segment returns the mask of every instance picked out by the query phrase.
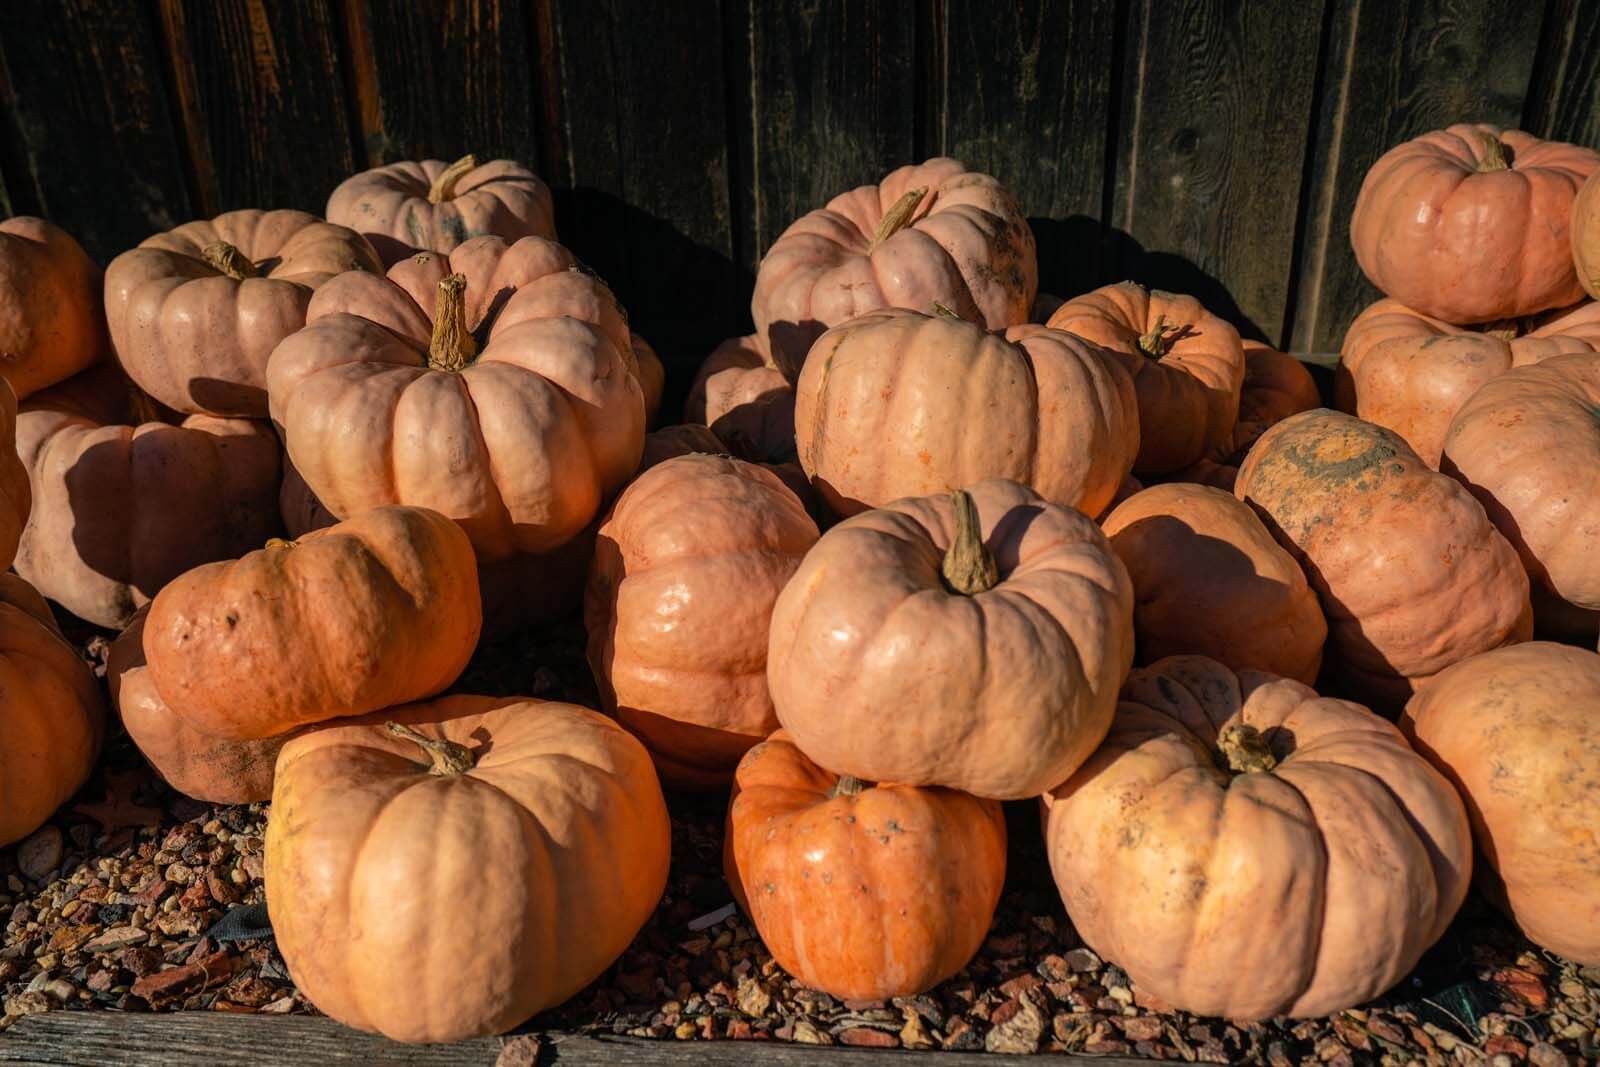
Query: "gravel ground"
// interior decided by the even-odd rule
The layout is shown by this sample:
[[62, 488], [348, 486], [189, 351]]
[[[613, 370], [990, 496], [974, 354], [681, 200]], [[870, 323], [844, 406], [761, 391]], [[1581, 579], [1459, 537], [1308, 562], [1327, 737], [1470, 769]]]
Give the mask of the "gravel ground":
[[[1065, 1051], [1211, 1062], [1532, 1064], [1545, 1067], [1600, 1059], [1600, 968], [1582, 968], [1533, 947], [1474, 894], [1446, 936], [1401, 986], [1379, 1002], [1326, 1019], [1238, 1025], [1169, 1010], [1078, 941], [1049, 881], [1034, 804], [1008, 805], [1012, 845], [1007, 886], [993, 929], [980, 954], [962, 973], [926, 995], [885, 1002], [842, 1001], [801, 986], [779, 970], [732, 902], [721, 874], [723, 797], [672, 797], [674, 864], [665, 899], [619, 964], [567, 1005], [533, 1022], [534, 1029], [616, 1033], [672, 1040], [763, 1039], [819, 1044], [1008, 1052]], [[101, 769], [75, 801], [26, 841], [0, 852], [0, 916], [6, 920], [0, 955], [0, 1030], [28, 1013], [55, 1010], [210, 1010], [255, 1013], [313, 1012], [294, 988], [264, 924], [261, 852], [267, 806], [216, 807], [176, 796], [151, 774], [128, 741], [114, 730]], [[482, 648], [457, 689], [595, 703], [578, 626], [566, 624]], [[77, 631], [90, 659], [103, 658], [104, 639]]]

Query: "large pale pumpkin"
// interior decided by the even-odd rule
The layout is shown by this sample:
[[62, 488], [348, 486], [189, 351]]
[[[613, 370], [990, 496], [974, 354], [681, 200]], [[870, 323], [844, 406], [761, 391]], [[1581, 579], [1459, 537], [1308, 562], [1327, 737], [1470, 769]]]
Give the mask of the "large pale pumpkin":
[[1585, 304], [1573, 310], [1529, 320], [1514, 320], [1461, 328], [1430, 317], [1387, 298], [1368, 307], [1353, 323], [1344, 340], [1336, 388], [1339, 409], [1394, 430], [1432, 467], [1438, 467], [1449, 422], [1465, 402], [1485, 384], [1513, 368], [1533, 364], [1556, 355], [1593, 352], [1600, 348], [1600, 302]]
[[987, 934], [1005, 878], [1006, 824], [999, 803], [948, 789], [865, 783], [830, 773], [810, 760], [783, 731], [752, 748], [738, 766], [725, 834], [724, 869], [730, 887], [778, 964], [805, 984], [838, 997], [878, 1000], [924, 992], [959, 971], [974, 955]]
[[113, 260], [105, 276], [105, 308], [112, 344], [123, 367], [145, 392], [177, 412], [257, 417], [267, 415], [265, 368], [274, 346], [303, 325], [312, 291], [343, 271], [379, 271], [378, 257], [358, 233], [296, 210], [241, 210], [194, 222], [151, 237]]
[[1532, 621], [1527, 578], [1514, 550], [1459, 482], [1429, 469], [1396, 433], [1344, 414], [1320, 409], [1290, 417], [1263, 434], [1240, 468], [1235, 493], [1259, 512], [1267, 526], [1303, 567], [1321, 602], [1329, 623], [1328, 655], [1343, 686], [1381, 711], [1398, 710], [1417, 685], [1454, 663], [1503, 644], [1529, 639]]
[[271, 410], [296, 470], [330, 512], [343, 518], [386, 503], [431, 507], [463, 525], [483, 560], [553, 552], [578, 534], [639, 463], [644, 433], [644, 403], [624, 314], [603, 282], [578, 269], [571, 252], [542, 238], [528, 237], [509, 245], [498, 237], [479, 237], [444, 255], [424, 252], [395, 264], [386, 278], [351, 271], [321, 289], [310, 305], [306, 327], [277, 347], [267, 368]]
[[1140, 660], [1146, 664], [1177, 653], [1203, 653], [1235, 669], [1257, 669], [1313, 684], [1320, 666], [1328, 624], [1299, 564], [1273, 538], [1249, 506], [1221, 489], [1171, 482], [1141, 491], [1120, 504], [1101, 524], [1114, 550], [1128, 569], [1135, 593], [1134, 624]]
[[151, 603], [142, 641], [156, 688], [171, 711], [200, 733], [229, 740], [270, 738], [310, 723], [360, 714], [433, 695], [450, 685], [463, 670], [477, 644], [482, 622], [475, 557], [465, 533], [451, 520], [423, 508], [382, 507], [289, 541], [277, 540], [239, 559], [198, 566], [167, 585]]
[[1388, 150], [1366, 174], [1351, 220], [1351, 242], [1363, 272], [1384, 293], [1425, 314], [1452, 323], [1472, 323], [1517, 317], [1574, 303], [1585, 295], [1574, 270], [1568, 226], [1577, 189], [1600, 164], [1600, 154], [1578, 145], [1543, 140], [1519, 130], [1503, 130], [1492, 125], [1463, 123], [1426, 134]]
[[1128, 473], [1138, 449], [1140, 429], [1131, 380], [1114, 355], [1063, 332], [1033, 325], [1014, 326], [1000, 335], [958, 318], [889, 308], [868, 314], [832, 329], [820, 339], [798, 382], [795, 411], [796, 441], [801, 464], [833, 511], [845, 516], [907, 496], [947, 491], [993, 477], [1027, 484], [1049, 501], [1094, 515], [1101, 512]]
[[84, 783], [94, 766], [104, 732], [104, 706], [98, 683], [87, 665], [47, 619], [37, 616], [38, 602], [26, 589], [8, 583], [0, 592], [0, 846], [11, 844], [33, 832]]
[[1117, 353], [1133, 376], [1140, 429], [1140, 448], [1132, 471], [1142, 477], [1169, 474], [1211, 455], [1229, 452], [1245, 374], [1245, 357], [1238, 331], [1190, 296], [1146, 289], [1134, 282], [1121, 282], [1066, 301], [1051, 316], [1048, 327], [1070, 333]]
[[511, 242], [526, 236], [556, 239], [551, 191], [530, 169], [508, 159], [479, 163], [471, 153], [449, 164], [441, 160], [401, 161], [363, 171], [343, 181], [330, 196], [326, 208], [327, 220], [361, 233], [381, 255], [385, 268], [418, 251], [449, 253], [473, 238], [491, 234]]
[[586, 708], [529, 699], [456, 696], [313, 729], [286, 744], [279, 758], [265, 849], [265, 885], [275, 939], [295, 984], [319, 1009], [343, 1023], [404, 1041], [444, 1042], [501, 1032], [570, 997], [612, 965], [656, 907], [666, 884], [671, 833], [665, 804], [646, 750], [619, 725]]
[[726, 785], [744, 752], [779, 727], [765, 677], [769, 624], [774, 601], [820, 534], [800, 501], [776, 475], [756, 465], [719, 455], [684, 455], [653, 467], [626, 488], [602, 526], [584, 600], [589, 656], [604, 706], [646, 744], [666, 785], [692, 788]]
[[270, 801], [277, 755], [292, 733], [258, 739], [230, 740], [204, 734], [173, 713], [156, 688], [149, 672], [143, 644], [144, 625], [149, 606], [140, 609], [121, 635], [111, 643], [107, 659], [106, 677], [112, 699], [127, 734], [157, 773], [178, 792], [209, 803], [238, 804]]
[[692, 384], [684, 410], [684, 422], [708, 425], [726, 445], [744, 458], [784, 463], [795, 458], [794, 385], [772, 361], [758, 334], [724, 340], [703, 362]]
[[995, 331], [1028, 321], [1038, 286], [1035, 239], [1014, 196], [993, 177], [969, 171], [955, 159], [935, 158], [921, 164], [899, 167], [876, 185], [865, 185], [835, 197], [824, 207], [799, 218], [774, 242], [759, 266], [751, 307], [756, 335], [766, 341], [775, 364], [794, 380], [815, 339], [827, 329], [878, 308], [903, 307], [931, 314], [939, 303]]
[[178, 426], [158, 421], [146, 398], [137, 405], [128, 381], [114, 364], [104, 364], [37, 394], [23, 404], [17, 422], [17, 447], [30, 479], [33, 508], [17, 554], [16, 570], [48, 597], [79, 617], [106, 628], [123, 628], [137, 607], [149, 601], [167, 582], [200, 563], [241, 555], [281, 532], [278, 505], [281, 451], [276, 437], [266, 422], [192, 414]]
[[18, 216], [0, 222], [0, 373], [20, 399], [64, 379], [97, 361], [108, 349], [102, 292], [102, 272], [70, 234], [40, 217]]
[[1562, 356], [1512, 370], [1481, 387], [1457, 412], [1445, 437], [1442, 469], [1464, 483], [1483, 505], [1492, 521], [1516, 549], [1531, 578], [1538, 624], [1542, 632], [1594, 642], [1600, 624], [1600, 421], [1600, 354]]
[[1479, 872], [1491, 895], [1535, 942], [1582, 964], [1600, 965], [1600, 780], [1600, 655], [1555, 643], [1533, 642], [1490, 652], [1448, 669], [1409, 703], [1400, 724], [1416, 745], [1457, 787], [1466, 804], [1478, 846], [1487, 863]]
[[1035, 796], [1064, 780], [1102, 739], [1133, 654], [1133, 592], [1126, 570], [1092, 520], [1076, 511], [1051, 504], [1020, 484], [995, 479], [953, 494], [907, 499], [855, 516], [828, 531], [806, 557], [773, 608], [767, 676], [779, 720], [803, 751], [830, 770], [865, 780], [947, 786], [997, 800]]
[[1050, 865], [1073, 925], [1088, 945], [1126, 970], [1139, 987], [1186, 1011], [1238, 1020], [1321, 1016], [1359, 1005], [1397, 984], [1445, 930], [1468, 890], [1472, 855], [1468, 819], [1450, 784], [1411, 749], [1397, 729], [1357, 704], [1320, 697], [1306, 685], [1258, 672], [1239, 673], [1203, 657], [1181, 655], [1132, 673], [1106, 742], [1072, 778], [1043, 800]]

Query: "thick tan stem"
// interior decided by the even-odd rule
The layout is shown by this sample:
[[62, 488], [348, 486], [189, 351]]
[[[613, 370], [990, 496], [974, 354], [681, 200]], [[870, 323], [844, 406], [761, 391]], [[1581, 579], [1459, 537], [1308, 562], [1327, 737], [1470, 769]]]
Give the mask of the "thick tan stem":
[[999, 581], [998, 567], [992, 554], [984, 543], [974, 502], [966, 490], [956, 490], [951, 494], [956, 526], [955, 536], [942, 562], [941, 573], [947, 586], [953, 591], [965, 595], [975, 595], [993, 588]]
[[926, 186], [908, 191], [888, 210], [876, 229], [869, 244], [868, 253], [876, 250], [880, 245], [909, 224], [928, 192]]
[[455, 195], [455, 187], [458, 181], [478, 165], [475, 156], [469, 153], [446, 167], [433, 181], [428, 192], [429, 203], [438, 204], [450, 199]]
[[1477, 162], [1477, 171], [1483, 173], [1507, 170], [1510, 166], [1505, 145], [1493, 134], [1486, 131], [1480, 131], [1483, 153]]
[[259, 273], [254, 263], [234, 246], [224, 241], [219, 241], [205, 247], [202, 251], [202, 257], [213, 268], [235, 280], [258, 277]]
[[1248, 724], [1234, 723], [1223, 728], [1218, 734], [1218, 747], [1233, 772], [1237, 774], [1270, 772], [1278, 764], [1258, 729]]
[[390, 734], [407, 740], [421, 747], [430, 759], [430, 773], [437, 776], [451, 776], [465, 774], [475, 766], [475, 759], [471, 751], [464, 746], [454, 742], [429, 738], [413, 728], [401, 723], [391, 721], [386, 723], [386, 728]]
[[298, 543], [297, 540], [274, 537], [267, 539], [264, 545], [264, 549], [284, 549], [296, 547]]
[[868, 788], [868, 783], [849, 775], [840, 777], [830, 793], [830, 797], [851, 796], [856, 796]]
[[466, 278], [457, 272], [439, 281], [434, 316], [434, 325], [427, 362], [431, 368], [457, 373], [465, 368], [477, 354], [476, 342], [467, 326], [465, 303]]
[[1522, 331], [1520, 319], [1501, 319], [1483, 325], [1479, 330], [1483, 335], [1509, 342], [1520, 336]]

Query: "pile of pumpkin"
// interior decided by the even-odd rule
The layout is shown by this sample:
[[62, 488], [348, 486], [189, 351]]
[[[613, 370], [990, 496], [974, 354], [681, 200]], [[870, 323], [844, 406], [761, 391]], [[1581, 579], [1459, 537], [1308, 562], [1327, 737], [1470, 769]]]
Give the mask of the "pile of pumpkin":
[[[238, 211], [149, 238], [100, 273], [65, 233], [36, 219], [0, 224], [0, 297], [6, 378], [0, 544], [18, 572], [0, 584], [3, 842], [24, 837], [84, 780], [103, 732], [100, 694], [40, 599], [120, 634], [108, 670], [122, 726], [175, 789], [217, 803], [271, 800], [265, 882], [277, 942], [299, 988], [335, 1019], [411, 1041], [500, 1032], [570, 996], [614, 961], [657, 905], [671, 838], [662, 788], [731, 791], [724, 862], [729, 886], [778, 962], [805, 982], [846, 998], [915, 994], [961, 970], [982, 942], [1001, 891], [1007, 852], [1001, 801], [1041, 798], [1052, 870], [1083, 940], [1174, 1007], [1239, 1019], [1331, 1013], [1383, 993], [1438, 939], [1468, 892], [1476, 833], [1483, 883], [1533, 939], [1583, 962], [1600, 963], [1600, 654], [1531, 638], [1534, 631], [1593, 644], [1599, 630], [1600, 304], [1578, 304], [1600, 244], [1594, 152], [1486, 127], [1457, 126], [1393, 149], [1369, 174], [1352, 227], [1362, 267], [1389, 295], [1351, 328], [1332, 412], [1299, 361], [1242, 337], [1193, 298], [1120, 283], [1063, 302], [1038, 293], [1033, 234], [1004, 186], [947, 158], [904, 167], [795, 221], [762, 260], [751, 308], [756, 332], [713, 351], [690, 390], [684, 424], [645, 433], [663, 387], [661, 366], [606, 287], [556, 242], [547, 188], [513, 162], [399, 163], [354, 176], [332, 193], [325, 221], [294, 211]], [[605, 713], [534, 699], [446, 696], [483, 634], [578, 610]]]

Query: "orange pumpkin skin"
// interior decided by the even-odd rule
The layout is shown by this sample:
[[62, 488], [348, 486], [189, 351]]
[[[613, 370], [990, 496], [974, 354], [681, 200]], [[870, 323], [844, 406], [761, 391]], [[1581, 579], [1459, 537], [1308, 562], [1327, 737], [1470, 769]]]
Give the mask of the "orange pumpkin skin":
[[840, 779], [809, 760], [784, 731], [751, 748], [737, 768], [725, 835], [724, 866], [728, 884], [778, 964], [807, 985], [841, 998], [881, 999], [924, 992], [959, 971], [975, 954], [987, 934], [1002, 889], [1006, 860], [1006, 827], [1000, 804], [952, 790], [881, 783], [853, 794], [839, 791]]
[[0, 566], [9, 567], [14, 560], [32, 509], [32, 493], [27, 469], [17, 453], [17, 428], [18, 410], [16, 397], [10, 386], [0, 387]]
[[102, 292], [102, 272], [70, 234], [40, 217], [18, 216], [0, 222], [0, 373], [20, 399], [64, 379], [97, 361], [108, 349]]
[[636, 363], [637, 375], [644, 401], [647, 426], [655, 426], [659, 412], [665, 383], [665, 368], [653, 347], [639, 334], [630, 332], [631, 343]]
[[694, 454], [729, 455], [729, 450], [709, 427], [693, 423], [669, 425], [646, 435], [638, 476], [669, 459]]
[[1452, 664], [1483, 651], [1530, 638], [1532, 620], [1527, 577], [1512, 548], [1470, 494], [1456, 480], [1430, 470], [1396, 433], [1340, 413], [1320, 409], [1293, 416], [1265, 432], [1240, 468], [1235, 494], [1253, 506], [1277, 539], [1302, 566], [1325, 611], [1329, 626], [1328, 654], [1343, 685], [1380, 711], [1398, 710], [1417, 685]]
[[[267, 372], [271, 411], [296, 470], [331, 513], [345, 518], [378, 505], [404, 504], [433, 508], [464, 526], [483, 562], [554, 552], [577, 535], [638, 465], [644, 434], [644, 403], [624, 313], [601, 281], [582, 271], [566, 248], [532, 236], [509, 245], [494, 236], [469, 239], [449, 256], [425, 252], [401, 261], [384, 277], [351, 271], [320, 289], [307, 312], [307, 325], [274, 350]], [[463, 326], [481, 337], [481, 348], [460, 367], [430, 353], [439, 285], [454, 272], [465, 277]]]
[[1600, 820], [1600, 656], [1585, 650], [1540, 641], [1492, 651], [1448, 669], [1409, 703], [1400, 724], [1423, 754], [1451, 780], [1464, 800], [1485, 865], [1478, 868], [1489, 893], [1533, 941], [1581, 964], [1600, 965]]
[[460, 675], [476, 647], [482, 624], [475, 557], [464, 532], [451, 520], [423, 508], [384, 507], [303, 535], [297, 542], [279, 541], [237, 559], [198, 566], [167, 585], [151, 603], [143, 640], [154, 685], [172, 712], [200, 733], [227, 740], [271, 738], [310, 723], [356, 715], [429, 696], [447, 687]]
[[1351, 220], [1351, 242], [1363, 272], [1384, 293], [1425, 314], [1452, 323], [1471, 323], [1517, 317], [1574, 303], [1584, 296], [1573, 265], [1568, 226], [1577, 189], [1600, 164], [1600, 154], [1576, 145], [1542, 140], [1520, 130], [1505, 130], [1486, 124], [1456, 124], [1391, 148], [1366, 174]]
[[775, 474], [753, 464], [722, 456], [686, 455], [657, 465], [628, 486], [601, 527], [583, 607], [589, 659], [605, 707], [649, 748], [664, 783], [675, 788], [707, 788], [726, 785], [744, 752], [779, 727], [766, 681], [768, 630], [774, 601], [820, 534], [800, 501]]
[[1234, 425], [1230, 460], [1236, 466], [1265, 431], [1291, 415], [1321, 407], [1322, 403], [1316, 383], [1305, 364], [1291, 355], [1277, 351], [1257, 341], [1242, 340], [1245, 359], [1245, 372], [1241, 391], [1238, 417]]
[[1102, 528], [1131, 576], [1135, 595], [1134, 624], [1140, 661], [1148, 663], [1179, 653], [1207, 655], [1236, 670], [1255, 669], [1313, 684], [1320, 667], [1328, 628], [1322, 610], [1299, 565], [1276, 541], [1249, 507], [1222, 489], [1172, 482], [1142, 491], [1122, 503], [1103, 521]]
[[828, 531], [806, 557], [773, 608], [767, 664], [768, 681], [779, 720], [803, 751], [827, 768], [864, 780], [948, 787], [999, 800], [1036, 796], [1065, 779], [1099, 743], [1110, 721], [1117, 688], [1133, 660], [1132, 589], [1126, 570], [1094, 523], [1079, 512], [1050, 504], [1022, 485], [995, 479], [970, 488], [980, 534], [997, 564], [998, 583], [972, 596], [950, 591], [941, 575], [941, 561], [955, 539], [957, 519], [949, 496], [910, 498], [855, 516]]
[[1593, 352], [1600, 348], [1600, 303], [1590, 303], [1549, 317], [1523, 333], [1520, 324], [1498, 324], [1480, 329], [1452, 326], [1386, 298], [1370, 306], [1355, 320], [1345, 338], [1336, 383], [1338, 408], [1390, 429], [1402, 436], [1430, 467], [1438, 467], [1450, 421], [1465, 402], [1485, 384], [1512, 369], [1563, 354]]
[[1586, 179], [1574, 199], [1570, 223], [1570, 235], [1574, 266], [1579, 284], [1591, 298], [1600, 298], [1600, 183], [1595, 172]]
[[[265, 370], [269, 355], [279, 342], [304, 325], [307, 306], [314, 289], [342, 271], [379, 271], [377, 254], [359, 234], [298, 210], [242, 210], [187, 224], [151, 237], [113, 260], [105, 275], [105, 305], [112, 345], [124, 369], [151, 397], [179, 412], [262, 418], [267, 414]], [[233, 248], [248, 264], [243, 276], [234, 276], [204, 254], [219, 241]]]
[[991, 478], [1007, 478], [1030, 486], [1048, 501], [1095, 515], [1105, 508], [1128, 473], [1139, 447], [1140, 429], [1131, 381], [1115, 356], [1061, 331], [1025, 324], [995, 335], [968, 321], [887, 308], [834, 327], [820, 339], [796, 386], [795, 429], [800, 462], [832, 511], [847, 516], [903, 497], [950, 490]]
[[104, 706], [100, 688], [89, 668], [53, 625], [36, 617], [33, 599], [11, 588], [0, 603], [0, 847], [29, 836], [84, 783], [96, 763], [104, 731]]
[[[1106, 744], [1066, 783], [1043, 799], [1050, 864], [1069, 915], [1085, 942], [1126, 970], [1138, 986], [1182, 1010], [1237, 1020], [1320, 1016], [1356, 1006], [1394, 986], [1441, 935], [1464, 899], [1471, 873], [1471, 837], [1466, 815], [1450, 784], [1409, 747], [1399, 731], [1358, 704], [1322, 697], [1298, 682], [1256, 672], [1238, 673], [1204, 657], [1180, 655], [1131, 673]], [[1260, 749], [1233, 742], [1240, 724], [1259, 733]]]
[[[960, 161], [943, 157], [897, 168], [876, 185], [865, 185], [835, 197], [827, 206], [799, 218], [774, 243], [759, 265], [751, 306], [756, 335], [765, 340], [775, 364], [793, 381], [814, 342], [826, 329], [876, 309], [900, 306], [931, 314], [938, 302], [994, 331], [1028, 321], [1038, 287], [1035, 239], [1014, 196], [992, 176], [968, 171]], [[926, 191], [902, 227], [891, 217], [918, 189]]]
[[16, 570], [49, 598], [80, 618], [106, 628], [120, 628], [169, 581], [198, 564], [246, 553], [279, 533], [280, 446], [268, 423], [195, 414], [178, 425], [137, 420], [130, 409], [128, 383], [115, 364], [105, 364], [32, 396], [16, 420], [18, 452], [29, 473], [33, 509], [16, 557]]
[[135, 614], [127, 629], [111, 644], [107, 660], [107, 680], [111, 696], [127, 734], [157, 773], [178, 792], [209, 803], [238, 804], [270, 801], [277, 755], [292, 734], [249, 740], [225, 740], [199, 732], [172, 711], [159, 694], [149, 673], [142, 640], [148, 605]]
[[509, 160], [494, 160], [479, 165], [469, 156], [470, 165], [448, 180], [437, 201], [430, 199], [430, 191], [452, 165], [441, 160], [402, 161], [362, 171], [341, 183], [331, 194], [325, 210], [328, 221], [362, 233], [379, 253], [385, 269], [418, 251], [451, 252], [471, 238], [490, 234], [511, 241], [530, 236], [556, 240], [552, 198], [548, 187], [528, 168]]
[[[347, 1025], [411, 1043], [451, 1041], [505, 1031], [579, 991], [618, 958], [660, 901], [668, 869], [671, 824], [645, 749], [621, 727], [585, 707], [528, 699], [455, 696], [316, 727], [286, 744], [279, 758], [265, 845], [265, 892], [278, 946], [296, 985], [320, 1010]], [[475, 763], [466, 773], [432, 774], [419, 746], [384, 729], [390, 720], [465, 748]], [[440, 922], [442, 914], [472, 916], [465, 925]]]
[[1235, 327], [1207, 311], [1194, 297], [1147, 289], [1133, 282], [1121, 282], [1069, 300], [1053, 314], [1047, 324], [1117, 353], [1134, 379], [1141, 439], [1133, 471], [1141, 477], [1171, 474], [1210, 454], [1224, 454], [1230, 448], [1245, 374], [1245, 355]]
[[1533, 582], [1535, 608], [1541, 632], [1594, 640], [1600, 615], [1600, 502], [1600, 438], [1593, 413], [1600, 405], [1600, 354], [1558, 356], [1535, 365], [1515, 369], [1486, 384], [1459, 409], [1447, 432], [1441, 468], [1464, 483], [1482, 504], [1495, 524], [1516, 549]]
[[743, 458], [781, 463], [795, 459], [794, 386], [778, 367], [773, 364], [758, 334], [726, 340], [704, 360], [691, 387], [684, 411], [685, 422], [708, 425], [727, 446]]

